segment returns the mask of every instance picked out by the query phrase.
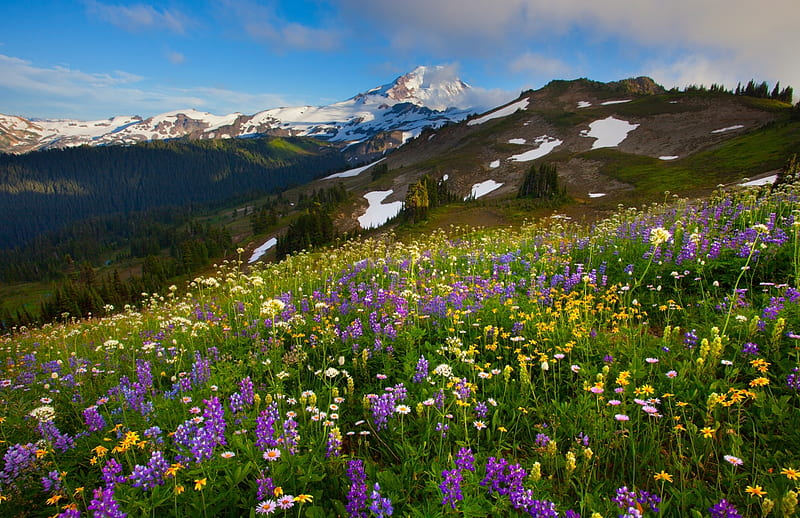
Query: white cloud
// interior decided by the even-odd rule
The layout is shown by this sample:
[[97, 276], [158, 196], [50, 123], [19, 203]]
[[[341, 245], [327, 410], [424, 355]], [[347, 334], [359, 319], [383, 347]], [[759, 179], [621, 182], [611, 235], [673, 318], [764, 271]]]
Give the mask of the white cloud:
[[514, 73], [531, 73], [548, 77], [553, 78], [561, 77], [571, 72], [571, 66], [564, 62], [554, 58], [549, 57], [539, 53], [529, 52], [525, 52], [513, 60], [509, 64], [509, 70]]
[[329, 51], [339, 48], [342, 37], [341, 31], [333, 27], [314, 27], [283, 19], [268, 6], [247, 0], [221, 0], [221, 5], [226, 16], [232, 16], [235, 23], [239, 25], [250, 38], [268, 45], [273, 50], [280, 52], [288, 50], [318, 50]]
[[177, 65], [182, 64], [186, 61], [185, 55], [183, 53], [175, 51], [167, 51], [166, 54], [167, 59], [172, 63]]
[[[604, 52], [603, 43], [615, 42], [621, 53], [631, 51], [625, 58], [632, 64], [644, 60], [666, 66], [672, 60], [676, 76], [682, 68], [687, 74], [693, 69], [719, 79], [741, 74], [773, 82], [777, 80], [800, 88], [800, 61], [796, 56], [800, 43], [800, 32], [796, 27], [800, 6], [797, 0], [764, 0], [756, 6], [751, 0], [671, 0], [667, 2], [660, 0], [608, 0], [596, 3], [577, 0], [494, 0], [489, 8], [484, 0], [405, 0], [401, 2], [376, 2], [372, 0], [339, 0], [343, 19], [360, 19], [363, 26], [383, 35], [396, 49], [410, 52], [428, 49], [446, 54], [452, 59], [484, 58], [533, 49], [510, 64], [510, 70], [534, 69], [560, 71], [559, 63], [535, 50], [559, 45], [566, 49], [575, 44], [574, 36], [600, 45], [571, 50], [584, 56], [586, 64], [607, 58], [594, 52]], [[722, 55], [726, 64], [737, 68], [727, 74], [713, 61]], [[692, 78], [692, 82], [700, 82], [700, 78]], [[705, 71], [702, 62], [709, 63]]]
[[165, 29], [180, 34], [185, 34], [194, 23], [190, 17], [175, 9], [158, 9], [150, 5], [143, 4], [123, 5], [113, 5], [105, 4], [95, 0], [86, 0], [85, 5], [89, 14], [129, 32], [138, 32], [144, 30], [154, 30]]
[[117, 115], [140, 115], [145, 117], [180, 108], [194, 108], [218, 114], [237, 112], [252, 113], [278, 106], [290, 104], [285, 97], [272, 94], [254, 94], [213, 87], [168, 88], [150, 84], [145, 78], [122, 71], [110, 73], [89, 73], [63, 66], [46, 68], [37, 66], [28, 61], [0, 54], [0, 113], [30, 117], [52, 118], [101, 119]]

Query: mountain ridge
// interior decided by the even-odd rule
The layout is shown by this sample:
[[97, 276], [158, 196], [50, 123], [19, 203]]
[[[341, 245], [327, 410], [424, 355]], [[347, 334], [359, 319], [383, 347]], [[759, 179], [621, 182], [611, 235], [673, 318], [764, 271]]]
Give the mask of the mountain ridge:
[[420, 66], [388, 83], [368, 90], [346, 100], [323, 106], [306, 106], [270, 108], [249, 115], [238, 112], [222, 115], [216, 115], [194, 109], [177, 109], [146, 118], [138, 116], [118, 115], [105, 120], [85, 121], [66, 119], [27, 119], [17, 116], [0, 114], [0, 152], [19, 154], [37, 150], [85, 145], [128, 145], [147, 141], [180, 138], [198, 139], [241, 138], [260, 136], [308, 136], [345, 145], [362, 143], [380, 134], [398, 132], [396, 139], [385, 139], [381, 152], [396, 147], [418, 134], [426, 127], [437, 127], [462, 120], [474, 111], [490, 108], [469, 103], [471, 87], [459, 79], [450, 77], [443, 66], [430, 67]]

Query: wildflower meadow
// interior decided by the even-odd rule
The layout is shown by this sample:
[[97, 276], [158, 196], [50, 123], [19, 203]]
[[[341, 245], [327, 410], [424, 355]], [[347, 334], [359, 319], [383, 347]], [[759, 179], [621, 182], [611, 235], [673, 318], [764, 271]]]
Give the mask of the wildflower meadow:
[[371, 516], [694, 517], [795, 516], [800, 474], [800, 185], [719, 191], [706, 200], [679, 200], [633, 209], [620, 208], [612, 217], [588, 226], [555, 216], [514, 230], [449, 229], [410, 243], [385, 237], [350, 241], [339, 248], [296, 254], [279, 263], [245, 269], [240, 257], [221, 264], [217, 272], [161, 294], [149, 294], [143, 307], [107, 308], [107, 315], [78, 320], [64, 314], [61, 322], [3, 336], [0, 343], [0, 515], [57, 517]]

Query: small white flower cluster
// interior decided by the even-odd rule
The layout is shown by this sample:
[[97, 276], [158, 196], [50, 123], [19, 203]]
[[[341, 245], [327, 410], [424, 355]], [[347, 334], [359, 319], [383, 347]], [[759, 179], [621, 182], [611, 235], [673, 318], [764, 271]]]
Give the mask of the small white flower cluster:
[[47, 422], [55, 420], [55, 411], [53, 407], [49, 405], [43, 405], [32, 410], [29, 415], [34, 418], [41, 423], [42, 422]]
[[440, 364], [435, 368], [433, 372], [438, 375], [442, 376], [449, 379], [453, 376], [453, 372], [451, 367], [446, 364]]
[[262, 303], [260, 311], [261, 316], [269, 317], [271, 318], [277, 315], [284, 310], [285, 304], [283, 301], [276, 299], [270, 299]]
[[656, 246], [663, 244], [670, 240], [672, 236], [670, 232], [662, 227], [657, 227], [650, 230], [650, 243]]

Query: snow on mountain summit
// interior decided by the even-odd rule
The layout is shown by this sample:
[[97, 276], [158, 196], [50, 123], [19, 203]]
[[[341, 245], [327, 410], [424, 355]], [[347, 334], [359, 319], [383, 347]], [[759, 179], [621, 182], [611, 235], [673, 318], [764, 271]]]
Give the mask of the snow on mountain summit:
[[440, 66], [432, 67], [419, 66], [412, 71], [397, 78], [394, 82], [371, 90], [367, 94], [380, 95], [397, 102], [408, 102], [434, 110], [443, 111], [454, 107], [463, 108], [465, 94], [470, 89], [468, 85], [452, 74], [449, 67]]
[[125, 145], [154, 140], [181, 138], [200, 139], [234, 138], [264, 135], [289, 136], [309, 136], [332, 141], [354, 143], [365, 141], [380, 133], [397, 132], [397, 145], [418, 134], [426, 127], [437, 128], [447, 123], [462, 121], [475, 106], [470, 106], [471, 87], [458, 78], [452, 66], [420, 66], [388, 83], [343, 101], [324, 106], [309, 106], [266, 109], [253, 115], [236, 114], [216, 115], [192, 109], [174, 110], [148, 118], [116, 116], [103, 121], [41, 120], [30, 121], [16, 117], [0, 115], [0, 138], [16, 146], [1, 151], [16, 153], [39, 149], [67, 147], [82, 145]]

